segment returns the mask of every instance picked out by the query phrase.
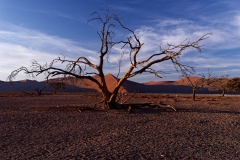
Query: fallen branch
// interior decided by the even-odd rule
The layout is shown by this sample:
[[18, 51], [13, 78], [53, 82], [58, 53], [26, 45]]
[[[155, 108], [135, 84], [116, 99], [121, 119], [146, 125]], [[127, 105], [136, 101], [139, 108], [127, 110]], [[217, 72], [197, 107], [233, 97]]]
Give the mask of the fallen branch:
[[128, 101], [133, 98], [133, 97], [136, 93], [136, 91], [134, 91], [134, 93], [127, 99], [120, 104], [122, 104], [126, 103]]

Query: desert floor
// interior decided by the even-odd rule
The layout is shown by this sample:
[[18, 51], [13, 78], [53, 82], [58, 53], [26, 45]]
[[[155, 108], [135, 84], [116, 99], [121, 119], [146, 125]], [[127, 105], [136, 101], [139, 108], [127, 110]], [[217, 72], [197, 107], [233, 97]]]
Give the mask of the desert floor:
[[[142, 108], [134, 108], [132, 114], [127, 114], [124, 109], [120, 110], [90, 110], [89, 107], [93, 107], [95, 102], [101, 101], [101, 96], [97, 94], [63, 93], [55, 95], [51, 94], [47, 94], [40, 96], [28, 95], [21, 93], [0, 93], [0, 158], [5, 160], [10, 159], [205, 159], [240, 159], [240, 96], [227, 96], [223, 99], [217, 95], [196, 95], [198, 100], [192, 101], [189, 95], [180, 95], [172, 94], [169, 96], [164, 96], [163, 94], [145, 95], [136, 94], [129, 103], [145, 103], [160, 104], [160, 108], [155, 105], [151, 107], [147, 105]], [[172, 106], [176, 108], [176, 112], [167, 106]]]

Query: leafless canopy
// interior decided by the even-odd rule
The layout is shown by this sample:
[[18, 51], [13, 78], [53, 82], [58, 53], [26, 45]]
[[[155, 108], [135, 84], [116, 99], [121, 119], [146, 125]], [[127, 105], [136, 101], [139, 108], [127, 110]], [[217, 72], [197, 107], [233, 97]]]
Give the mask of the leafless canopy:
[[197, 79], [191, 79], [190, 75], [185, 72], [181, 75], [186, 79], [183, 79], [183, 81], [186, 81], [188, 85], [190, 85], [192, 88], [192, 99], [195, 100], [196, 90], [197, 90], [208, 87], [209, 86], [213, 83], [213, 77], [211, 71], [209, 70], [207, 74], [208, 75], [203, 74], [203, 73], [198, 75]]
[[62, 90], [65, 89], [65, 83], [63, 82], [50, 82], [49, 86], [50, 84], [50, 88], [51, 86], [54, 90], [54, 91], [56, 95], [56, 91], [60, 89]]
[[[196, 41], [192, 42], [188, 39], [179, 44], [175, 45], [171, 44], [167, 44], [167, 47], [163, 48], [160, 47], [160, 52], [151, 54], [147, 59], [143, 60], [138, 59], [139, 52], [144, 44], [140, 40], [134, 31], [130, 29], [123, 25], [118, 15], [112, 13], [111, 14], [107, 8], [103, 17], [97, 12], [92, 13], [93, 18], [87, 22], [95, 21], [99, 21], [102, 26], [101, 31], [97, 33], [100, 39], [101, 43], [99, 51], [99, 60], [98, 64], [92, 63], [88, 58], [83, 56], [79, 56], [76, 60], [69, 60], [64, 57], [59, 57], [51, 61], [51, 63], [43, 65], [39, 64], [37, 61], [33, 61], [30, 68], [22, 67], [18, 69], [13, 71], [7, 79], [11, 81], [18, 73], [22, 71], [33, 76], [45, 73], [47, 78], [61, 75], [66, 76], [71, 76], [80, 79], [84, 78], [96, 83], [101, 90], [103, 95], [104, 103], [105, 108], [112, 108], [116, 107], [116, 97], [118, 93], [119, 89], [126, 79], [130, 78], [142, 73], [147, 72], [154, 74], [156, 76], [161, 77], [162, 72], [157, 71], [152, 65], [166, 61], [171, 61], [175, 67], [177, 71], [184, 73], [193, 73], [194, 71], [193, 67], [182, 64], [179, 60], [179, 57], [184, 50], [191, 48], [196, 49], [200, 52], [202, 51], [202, 47], [199, 43], [207, 38], [211, 34], [209, 33], [205, 34]], [[122, 77], [120, 77], [118, 82], [113, 92], [111, 93], [109, 92], [104, 76], [103, 67], [110, 52], [112, 47], [121, 45], [121, 49], [128, 49], [129, 60], [130, 60], [128, 69]], [[114, 34], [113, 29], [116, 25], [120, 26], [124, 30], [130, 33], [130, 36], [124, 40], [114, 41]], [[65, 70], [55, 66], [60, 63], [66, 66]], [[100, 82], [91, 76], [93, 75], [97, 75], [101, 78]], [[88, 72], [86, 67], [90, 67], [95, 72]], [[121, 65], [121, 61], [119, 61], [119, 65]]]
[[206, 87], [211, 91], [220, 91], [221, 89], [222, 93], [222, 96], [224, 96], [226, 90], [227, 91], [229, 90], [227, 85], [229, 80], [229, 75], [225, 74], [226, 75], [222, 75], [218, 77], [219, 76], [210, 76], [207, 80], [207, 85]]

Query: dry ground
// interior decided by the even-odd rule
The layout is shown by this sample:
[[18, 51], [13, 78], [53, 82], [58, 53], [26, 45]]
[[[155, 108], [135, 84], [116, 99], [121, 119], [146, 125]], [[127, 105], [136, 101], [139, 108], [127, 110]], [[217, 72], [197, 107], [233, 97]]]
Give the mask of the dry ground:
[[28, 95], [21, 93], [0, 93], [0, 159], [109, 159], [216, 159], [240, 159], [240, 97], [236, 96], [228, 96], [224, 98], [205, 95], [197, 96], [197, 101], [192, 102], [189, 95], [181, 95], [177, 96], [173, 94], [169, 96], [161, 94], [136, 95], [131, 101], [131, 103], [146, 103], [159, 104], [163, 107], [169, 105], [174, 106], [177, 110], [176, 112], [166, 108], [149, 108], [149, 107], [134, 109], [132, 114], [126, 114], [124, 110], [90, 110], [89, 107], [93, 107], [95, 102], [99, 101], [102, 98], [96, 94], [70, 94], [70, 93], [54, 95], [50, 94], [46, 94], [42, 96]]

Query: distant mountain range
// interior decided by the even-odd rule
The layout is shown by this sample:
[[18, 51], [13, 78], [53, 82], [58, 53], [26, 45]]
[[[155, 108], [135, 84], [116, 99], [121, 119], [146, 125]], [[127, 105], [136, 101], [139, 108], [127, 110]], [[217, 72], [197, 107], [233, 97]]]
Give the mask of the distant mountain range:
[[[120, 89], [121, 92], [135, 92], [133, 91], [144, 93], [191, 93], [192, 91], [192, 87], [188, 85], [186, 79], [184, 78], [176, 81], [152, 81], [144, 83], [139, 83], [128, 80], [125, 81], [125, 82]], [[11, 83], [9, 82], [0, 81], [0, 91], [4, 91], [27, 92], [34, 92], [36, 88], [40, 89], [44, 87], [47, 87], [43, 90], [46, 92], [51, 92], [54, 90], [45, 81], [37, 82], [39, 81], [26, 79], [26, 80], [15, 81]], [[66, 84], [66, 89], [62, 91], [69, 92], [100, 92], [100, 90], [96, 84], [91, 81], [87, 79], [85, 79], [77, 80], [76, 78], [72, 78], [69, 77], [64, 80]], [[106, 74], [105, 78], [109, 91], [112, 92], [117, 84], [118, 79], [114, 76], [111, 74]], [[198, 90], [197, 93], [221, 93], [219, 92], [210, 92], [206, 89], [201, 89], [203, 90]], [[53, 82], [60, 81], [60, 82], [64, 79], [58, 78], [54, 78], [56, 79], [50, 79], [48, 83]], [[197, 77], [190, 77], [192, 81], [195, 81], [201, 78]], [[98, 76], [92, 76], [96, 79], [100, 82], [100, 77]]]

